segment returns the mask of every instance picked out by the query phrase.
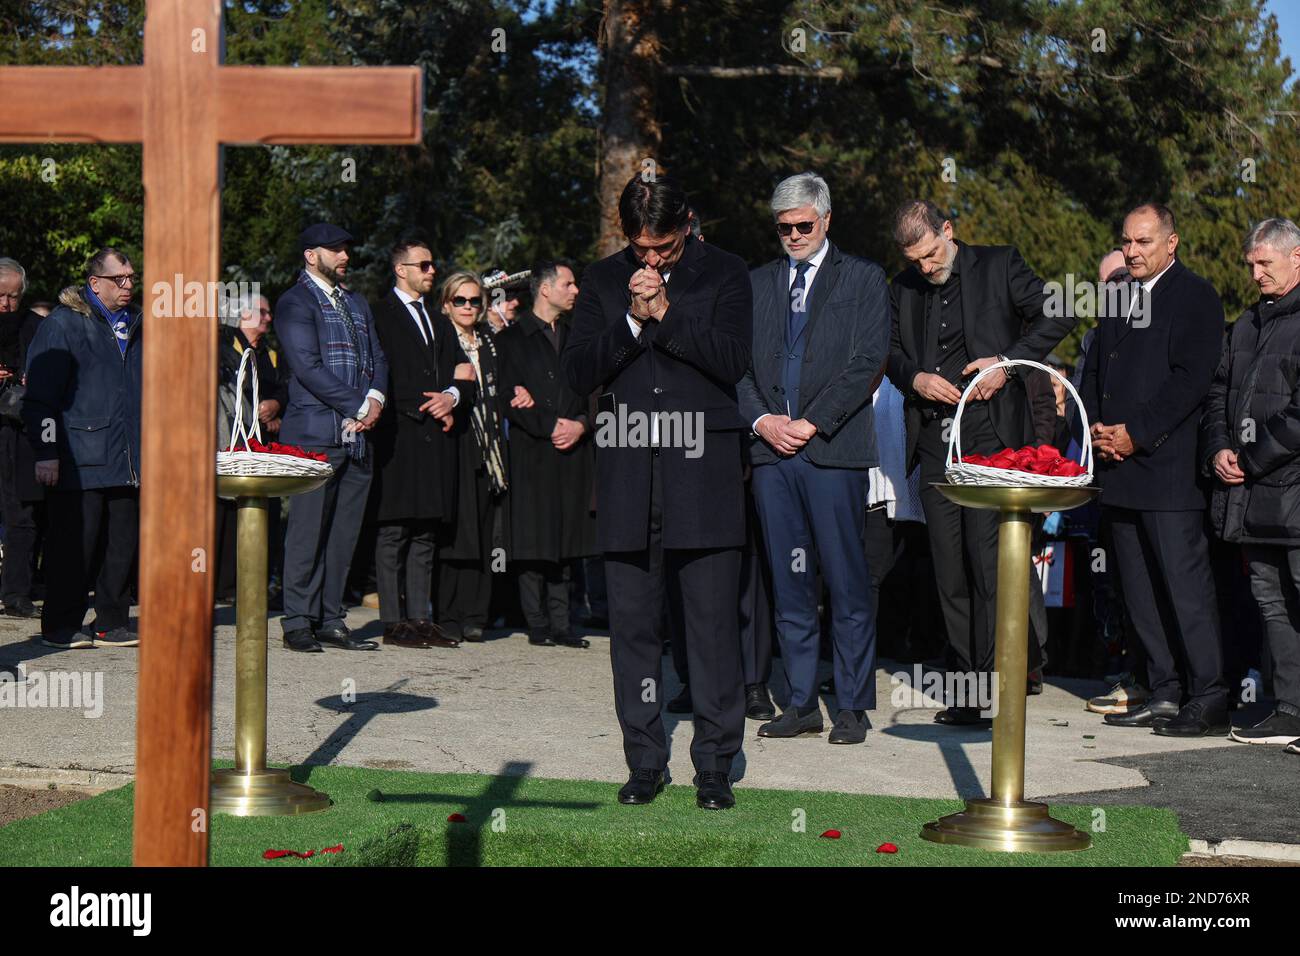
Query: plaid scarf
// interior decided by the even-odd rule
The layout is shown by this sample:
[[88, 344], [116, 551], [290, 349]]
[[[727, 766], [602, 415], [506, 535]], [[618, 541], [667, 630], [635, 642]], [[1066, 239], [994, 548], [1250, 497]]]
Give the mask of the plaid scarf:
[[[324, 345], [322, 358], [326, 368], [349, 387], [368, 390], [373, 382], [374, 369], [367, 322], [363, 314], [354, 304], [354, 295], [340, 285], [335, 287], [334, 296], [327, 295], [318, 283], [303, 269], [298, 278], [298, 283], [303, 286], [313, 295], [320, 306], [324, 320]], [[360, 460], [364, 458], [366, 450], [365, 434], [358, 431], [352, 444], [351, 457]], [[342, 442], [342, 425], [344, 417], [335, 411], [336, 425]], [[344, 307], [342, 311], [335, 302], [341, 302]]]

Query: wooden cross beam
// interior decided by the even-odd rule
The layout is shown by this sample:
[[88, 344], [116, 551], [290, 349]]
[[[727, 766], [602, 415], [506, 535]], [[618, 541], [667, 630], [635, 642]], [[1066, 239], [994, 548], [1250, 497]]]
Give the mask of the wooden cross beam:
[[222, 67], [222, 0], [147, 0], [143, 67], [0, 67], [0, 142], [141, 142], [144, 188], [144, 312], [140, 572], [140, 633], [134, 839], [135, 865], [205, 865], [208, 853], [207, 816], [210, 765], [213, 583], [209, 573], [214, 539], [217, 357], [216, 316], [159, 315], [152, 310], [158, 289], [180, 277], [206, 285], [219, 279], [220, 195], [218, 181], [218, 148], [221, 143], [419, 144], [422, 138], [422, 72], [416, 67], [322, 68]]

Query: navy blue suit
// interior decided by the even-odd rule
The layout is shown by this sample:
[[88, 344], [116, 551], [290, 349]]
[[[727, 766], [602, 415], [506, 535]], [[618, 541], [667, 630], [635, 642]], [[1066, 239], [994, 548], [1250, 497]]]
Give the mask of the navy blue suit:
[[321, 358], [331, 347], [322, 308], [313, 291], [299, 282], [282, 295], [275, 306], [275, 327], [290, 374], [288, 401], [280, 429], [280, 441], [324, 453], [335, 472], [321, 488], [295, 497], [287, 520], [283, 582], [283, 631], [334, 629], [344, 625], [343, 592], [365, 510], [373, 469], [373, 455], [367, 445], [365, 457], [355, 458], [342, 440], [341, 425], [345, 419], [357, 417], [371, 387], [384, 394], [388, 379], [387, 365], [369, 306], [359, 294], [344, 290], [351, 311], [361, 319], [356, 324], [358, 341], [368, 343], [370, 362], [360, 362], [356, 385], [343, 380]]
[[861, 710], [875, 707], [875, 615], [864, 542], [868, 467], [877, 464], [871, 396], [888, 353], [891, 321], [887, 282], [878, 264], [842, 252], [827, 240], [827, 251], [812, 275], [804, 310], [791, 308], [791, 264], [785, 256], [751, 272], [754, 303], [752, 363], [737, 389], [742, 413], [751, 424], [766, 413], [808, 420], [818, 431], [796, 455], [784, 458], [755, 435], [752, 439], [753, 489], [772, 572], [778, 634], [791, 691], [790, 708], [806, 708], [816, 705], [819, 638], [817, 573], [818, 561], [830, 592], [836, 692], [840, 709]]

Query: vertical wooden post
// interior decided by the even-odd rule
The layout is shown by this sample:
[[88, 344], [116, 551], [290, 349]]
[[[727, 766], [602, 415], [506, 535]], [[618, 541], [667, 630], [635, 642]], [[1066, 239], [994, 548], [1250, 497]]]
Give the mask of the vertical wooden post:
[[[146, 197], [144, 231], [143, 406], [140, 553], [140, 632], [134, 848], [135, 865], [205, 865], [207, 861], [212, 681], [212, 632], [216, 437], [213, 399], [216, 389], [216, 316], [184, 316], [184, 282], [206, 284], [218, 278], [220, 225], [218, 166], [217, 79], [221, 48], [221, 0], [148, 0], [145, 34], [143, 177]], [[170, 288], [171, 315], [154, 308], [160, 284]]]

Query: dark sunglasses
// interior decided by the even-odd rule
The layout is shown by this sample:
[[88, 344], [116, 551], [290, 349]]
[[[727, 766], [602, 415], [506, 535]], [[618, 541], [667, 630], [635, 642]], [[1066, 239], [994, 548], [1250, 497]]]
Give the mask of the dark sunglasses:
[[400, 263], [401, 265], [412, 266], [418, 266], [421, 272], [433, 271], [435, 267], [433, 260], [424, 260], [420, 261], [412, 261]]
[[113, 276], [105, 275], [94, 275], [93, 278], [110, 279], [120, 288], [125, 288], [127, 283], [136, 284], [138, 277], [134, 272], [129, 274]]
[[471, 305], [475, 308], [481, 307], [483, 300], [481, 296], [470, 297], [460, 296], [454, 296], [451, 301], [454, 307], [463, 307], [467, 305]]
[[801, 235], [809, 235], [813, 230], [817, 221], [805, 221], [797, 223], [777, 223], [776, 226], [778, 232], [781, 237], [788, 237], [796, 227]]

